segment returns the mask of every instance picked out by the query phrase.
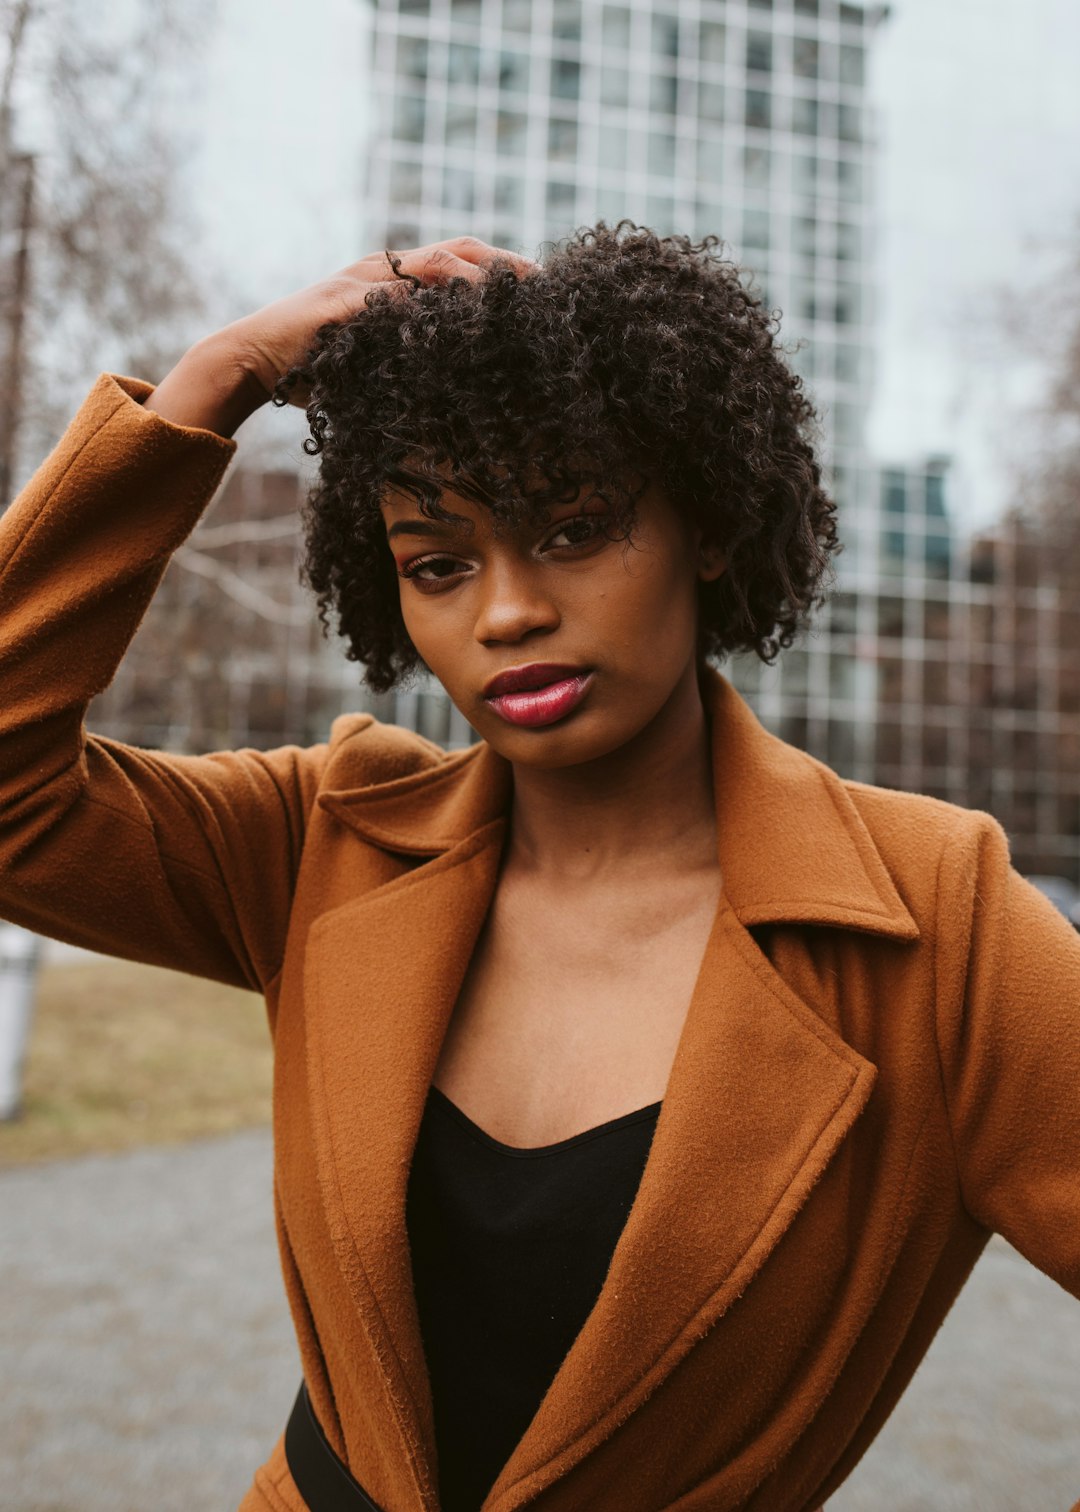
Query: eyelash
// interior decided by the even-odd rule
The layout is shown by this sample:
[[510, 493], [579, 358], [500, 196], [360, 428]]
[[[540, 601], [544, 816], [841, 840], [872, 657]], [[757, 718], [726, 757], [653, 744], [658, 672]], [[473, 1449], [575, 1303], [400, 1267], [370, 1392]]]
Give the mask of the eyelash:
[[[398, 572], [400, 577], [413, 583], [422, 592], [431, 593], [441, 591], [441, 586], [455, 580], [461, 573], [449, 572], [435, 578], [427, 579], [419, 577], [420, 570], [440, 562], [452, 562], [456, 560], [450, 553], [431, 553], [410, 560], [400, 566]], [[598, 514], [585, 514], [564, 519], [552, 534], [553, 539], [572, 526], [585, 522], [597, 527], [586, 540], [555, 548], [550, 548], [550, 539], [547, 548], [562, 551], [571, 551], [593, 545], [603, 534], [601, 527], [607, 516]]]

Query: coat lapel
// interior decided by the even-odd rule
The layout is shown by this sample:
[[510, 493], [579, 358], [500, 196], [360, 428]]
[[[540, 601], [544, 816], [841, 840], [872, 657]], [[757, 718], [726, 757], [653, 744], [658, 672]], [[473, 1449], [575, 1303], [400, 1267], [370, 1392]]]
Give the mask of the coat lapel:
[[522, 1505], [565, 1473], [634, 1411], [741, 1295], [784, 1233], [868, 1100], [877, 1070], [816, 1017], [777, 977], [725, 900], [718, 911], [675, 1058], [644, 1175], [599, 1298], [532, 1423], [484, 1507], [504, 1512]]
[[317, 1144], [321, 1194], [338, 1261], [379, 1364], [402, 1450], [412, 1467], [418, 1507], [433, 1504], [433, 1428], [428, 1384], [414, 1296], [405, 1222], [406, 1184], [423, 1108], [447, 1025], [493, 894], [504, 834], [508, 772], [486, 748], [384, 784], [320, 794], [319, 804], [369, 841], [403, 858], [399, 875], [318, 919], [309, 932], [305, 953], [309, 1086]]
[[[492, 1512], [512, 1512], [556, 1481], [631, 1414], [748, 1286], [797, 1213], [871, 1096], [876, 1070], [780, 979], [746, 929], [764, 922], [808, 923], [868, 931], [905, 941], [918, 934], [843, 783], [824, 766], [768, 735], [723, 678], [713, 673], [707, 682], [723, 893], [696, 983], [642, 1182], [601, 1293], [530, 1426], [484, 1504]], [[321, 1179], [338, 1255], [383, 1369], [403, 1445], [415, 1463], [420, 1500], [430, 1493], [433, 1434], [405, 1229], [405, 1187], [424, 1102], [452, 1010], [495, 887], [511, 787], [507, 764], [483, 745], [393, 782], [323, 794], [319, 802], [372, 843], [402, 856], [432, 858], [315, 923], [306, 950], [312, 995], [309, 1072], [321, 1150]]]

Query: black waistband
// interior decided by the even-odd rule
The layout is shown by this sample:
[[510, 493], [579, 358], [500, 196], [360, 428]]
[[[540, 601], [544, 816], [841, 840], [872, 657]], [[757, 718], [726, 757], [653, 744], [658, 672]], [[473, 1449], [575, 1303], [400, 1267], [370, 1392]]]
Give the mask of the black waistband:
[[316, 1418], [307, 1392], [306, 1383], [302, 1382], [285, 1431], [285, 1453], [291, 1475], [310, 1512], [380, 1512], [378, 1505], [369, 1497], [335, 1453]]

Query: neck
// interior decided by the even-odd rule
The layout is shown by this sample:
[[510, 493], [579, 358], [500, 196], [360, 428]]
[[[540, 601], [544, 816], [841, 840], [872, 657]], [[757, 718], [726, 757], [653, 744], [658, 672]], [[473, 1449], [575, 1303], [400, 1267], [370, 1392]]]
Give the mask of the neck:
[[636, 861], [694, 867], [716, 865], [715, 824], [709, 733], [693, 662], [662, 708], [638, 735], [607, 756], [569, 768], [543, 769], [515, 766], [509, 857], [532, 870], [556, 872], [563, 878], [586, 878]]

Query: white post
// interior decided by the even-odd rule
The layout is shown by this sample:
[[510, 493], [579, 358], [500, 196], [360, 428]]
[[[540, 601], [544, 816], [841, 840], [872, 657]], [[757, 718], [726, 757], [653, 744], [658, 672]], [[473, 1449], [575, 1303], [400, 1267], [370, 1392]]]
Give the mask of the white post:
[[22, 1069], [32, 1012], [37, 968], [41, 953], [40, 936], [15, 924], [0, 922], [0, 1121], [14, 1119], [20, 1111]]
[[414, 688], [400, 690], [395, 693], [394, 722], [402, 727], [415, 732], [418, 726], [419, 714], [419, 691]]
[[451, 705], [449, 716], [449, 728], [448, 747], [453, 750], [466, 747], [474, 743], [478, 738], [466, 719], [455, 706]]

